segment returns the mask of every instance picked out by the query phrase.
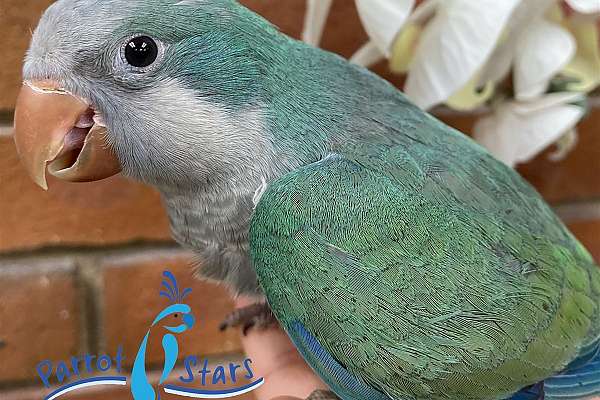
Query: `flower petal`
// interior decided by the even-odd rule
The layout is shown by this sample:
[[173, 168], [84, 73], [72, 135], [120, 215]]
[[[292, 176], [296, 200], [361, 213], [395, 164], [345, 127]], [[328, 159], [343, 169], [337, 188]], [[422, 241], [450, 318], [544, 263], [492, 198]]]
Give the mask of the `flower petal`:
[[425, 0], [420, 3], [409, 17], [401, 31], [396, 37], [392, 45], [390, 59], [390, 68], [393, 72], [403, 74], [407, 72], [414, 58], [418, 42], [423, 31], [425, 25], [434, 15], [441, 0]]
[[530, 24], [529, 28], [521, 35], [517, 43], [514, 68], [514, 77], [515, 95], [518, 100], [529, 100], [535, 98], [546, 92], [550, 79], [568, 64], [575, 54], [576, 48], [575, 40], [569, 32], [558, 25], [540, 18]]
[[585, 114], [585, 110], [581, 107], [569, 104], [555, 104], [548, 107], [531, 107], [536, 111], [524, 113], [519, 102], [506, 102], [498, 106], [491, 115], [480, 119], [474, 127], [474, 136], [476, 140], [490, 151], [496, 157], [510, 166], [530, 160], [575, 127], [578, 122]]
[[314, 46], [318, 46], [321, 40], [327, 18], [328, 17], [333, 0], [307, 0], [307, 9], [305, 14], [304, 27], [302, 34], [302, 40], [307, 43]]
[[493, 155], [501, 161], [512, 167], [515, 165], [519, 157], [516, 141], [511, 131], [506, 132], [507, 127], [511, 123], [505, 121], [510, 119], [510, 114], [507, 106], [500, 106], [495, 112], [488, 116], [480, 118], [475, 124], [473, 130], [473, 136], [475, 140], [489, 151]]
[[409, 22], [405, 26], [401, 33], [397, 37], [392, 47], [390, 59], [390, 68], [393, 72], [401, 74], [408, 72], [411, 63], [414, 58], [419, 38], [423, 30], [422, 26], [416, 23]]
[[392, 44], [390, 59], [390, 69], [394, 72], [401, 74], [407, 73], [414, 58], [418, 43], [425, 25], [433, 18], [441, 0], [423, 0], [408, 18], [402, 29]]
[[569, 84], [568, 89], [574, 91], [589, 92], [595, 89], [600, 83], [600, 50], [598, 44], [600, 41], [600, 36], [595, 21], [582, 21], [572, 18], [567, 21], [567, 27], [574, 36], [577, 44], [577, 52], [570, 64], [566, 66], [562, 73], [568, 77], [573, 78], [579, 82]]
[[443, 0], [425, 0], [420, 2], [408, 19], [408, 22], [414, 23], [422, 25], [426, 23], [429, 19], [433, 17], [439, 6]]
[[482, 106], [485, 102], [491, 98], [495, 90], [493, 83], [489, 82], [482, 86], [478, 86], [479, 79], [479, 75], [477, 75], [472, 79], [462, 88], [451, 96], [445, 103], [452, 109], [460, 111], [470, 111]]
[[585, 94], [578, 92], [557, 92], [544, 95], [544, 96], [534, 101], [522, 102], [513, 102], [515, 112], [524, 115], [542, 111], [548, 108], [565, 104], [573, 103], [577, 103], [585, 100]]
[[415, 57], [411, 65], [405, 88], [406, 94], [419, 106], [426, 109], [443, 102], [465, 85], [483, 65], [494, 49], [503, 29], [519, 0], [477, 0], [445, 0], [440, 6], [434, 18], [427, 26], [419, 42]]
[[556, 0], [527, 0], [521, 2], [514, 10], [505, 28], [503, 36], [487, 62], [482, 72], [480, 79], [480, 84], [484, 84], [488, 82], [496, 83], [503, 80], [509, 73], [513, 62], [519, 38], [528, 27], [531, 21], [540, 17], [547, 11], [549, 7], [555, 4]]
[[586, 14], [600, 13], [600, 1], [596, 0], [566, 0], [569, 6], [579, 13]]
[[351, 57], [350, 62], [366, 67], [370, 67], [386, 57], [382, 54], [380, 50], [373, 41], [370, 41], [363, 46]]
[[400, 31], [414, 5], [415, 0], [355, 0], [358, 12], [364, 27], [371, 40], [386, 57], [389, 57], [392, 43], [394, 39]]

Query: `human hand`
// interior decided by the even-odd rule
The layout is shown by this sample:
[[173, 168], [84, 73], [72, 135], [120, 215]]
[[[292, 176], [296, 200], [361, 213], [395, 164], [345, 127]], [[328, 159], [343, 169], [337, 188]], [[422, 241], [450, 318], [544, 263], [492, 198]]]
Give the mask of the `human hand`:
[[[252, 365], [257, 374], [265, 378], [265, 383], [255, 391], [257, 400], [296, 400], [305, 399], [315, 390], [329, 390], [327, 386], [312, 370], [306, 363], [298, 352], [285, 332], [278, 326], [264, 330], [250, 329], [247, 335], [242, 337], [242, 343], [246, 353], [253, 363]], [[235, 307], [246, 307], [254, 302], [248, 299], [238, 299]]]

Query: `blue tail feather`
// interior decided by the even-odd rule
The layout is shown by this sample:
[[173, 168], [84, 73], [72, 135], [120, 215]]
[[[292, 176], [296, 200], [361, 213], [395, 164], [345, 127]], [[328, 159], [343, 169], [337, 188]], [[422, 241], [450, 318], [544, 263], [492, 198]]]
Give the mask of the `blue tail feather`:
[[542, 385], [538, 385], [524, 389], [513, 396], [509, 400], [536, 400], [542, 398], [546, 400], [564, 400], [585, 399], [596, 395], [600, 395], [600, 342], [596, 342], [583, 349], [580, 356], [575, 360], [561, 373], [545, 380]]
[[598, 357], [600, 354], [600, 341], [597, 341], [583, 348], [581, 352], [579, 357], [570, 364], [566, 369], [568, 371], [574, 371], [580, 368], [585, 366], [591, 362], [595, 360], [600, 360]]
[[304, 326], [301, 322], [297, 321], [290, 325], [288, 332], [292, 340], [302, 355], [311, 366], [332, 389], [338, 396], [344, 399], [363, 400], [390, 400], [390, 397], [365, 383], [354, 376], [340, 364], [333, 357]]

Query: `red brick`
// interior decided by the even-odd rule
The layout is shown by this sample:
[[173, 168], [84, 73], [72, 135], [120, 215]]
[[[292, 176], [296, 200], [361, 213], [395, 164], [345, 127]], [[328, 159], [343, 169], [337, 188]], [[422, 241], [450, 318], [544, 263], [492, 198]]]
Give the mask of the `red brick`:
[[37, 22], [42, 13], [53, 1], [51, 0], [2, 0], [0, 7], [0, 36], [5, 44], [0, 59], [0, 110], [13, 108], [16, 95], [20, 87], [21, 77], [21, 66], [24, 55], [29, 43], [31, 30], [37, 25]]
[[[192, 275], [192, 256], [182, 251], [156, 252], [127, 257], [115, 257], [104, 261], [103, 283], [104, 287], [104, 298], [103, 315], [106, 340], [106, 348], [112, 351], [122, 344], [127, 358], [126, 362], [132, 363], [140, 343], [156, 315], [169, 304], [167, 299], [159, 296], [162, 279], [162, 272], [167, 269], [175, 274], [180, 288], [190, 287], [194, 290], [188, 299], [197, 323], [192, 330], [178, 335], [181, 356], [190, 355], [202, 356], [240, 351], [239, 333], [234, 329], [221, 334], [217, 327], [226, 314], [232, 310], [232, 303], [227, 292], [216, 285], [198, 281]], [[148, 363], [161, 363], [164, 358], [162, 346], [150, 346], [147, 355]]]
[[304, 18], [305, 4], [305, 0], [287, 0], [283, 3], [279, 0], [240, 0], [240, 3], [264, 17], [276, 26], [284, 33], [293, 37], [299, 38], [301, 33]]
[[35, 367], [41, 361], [47, 359], [57, 360], [66, 359], [80, 352], [82, 347], [80, 340], [80, 311], [78, 290], [73, 275], [73, 266], [65, 261], [55, 261], [49, 260], [41, 264], [36, 262], [0, 263], [0, 341], [4, 344], [0, 345], [0, 382], [35, 379], [37, 377]]
[[579, 142], [573, 152], [560, 162], [553, 162], [548, 159], [548, 151], [539, 156], [530, 163], [522, 165], [518, 170], [541, 191], [547, 200], [553, 203], [579, 201], [594, 198], [600, 198], [600, 108], [595, 108], [588, 117], [581, 122], [578, 127], [579, 135]]
[[0, 137], [0, 213], [2, 220], [0, 224], [0, 251], [22, 250], [45, 246], [72, 245], [106, 245], [122, 243], [138, 240], [170, 240], [168, 221], [157, 193], [152, 189], [121, 177], [114, 177], [104, 181], [85, 184], [75, 184], [63, 182], [50, 177], [49, 182], [50, 189], [46, 192], [34, 185], [20, 164], [16, 152], [12, 138], [8, 137]]
[[590, 252], [598, 264], [600, 264], [600, 219], [593, 220], [572, 222], [567, 225], [574, 234]]

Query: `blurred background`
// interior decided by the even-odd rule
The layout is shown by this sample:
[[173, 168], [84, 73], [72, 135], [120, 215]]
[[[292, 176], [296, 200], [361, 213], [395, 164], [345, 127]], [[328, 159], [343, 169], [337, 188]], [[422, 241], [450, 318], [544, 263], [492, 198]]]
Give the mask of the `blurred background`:
[[[33, 184], [19, 164], [12, 137], [12, 118], [15, 99], [21, 83], [21, 63], [33, 29], [42, 12], [52, 0], [0, 0], [0, 41], [3, 45], [0, 58], [0, 399], [40, 399], [49, 391], [38, 388], [35, 365], [43, 359], [66, 360], [76, 354], [114, 352], [123, 343], [129, 366], [150, 321], [163, 304], [157, 295], [163, 269], [170, 268], [182, 283], [194, 288], [191, 302], [201, 327], [179, 344], [187, 355], [209, 356], [212, 361], [242, 358], [237, 332], [220, 333], [216, 327], [232, 306], [225, 291], [212, 285], [194, 281], [189, 266], [191, 256], [173, 243], [159, 196], [152, 189], [119, 177], [84, 185], [64, 183], [49, 177], [50, 190], [46, 193]], [[549, 160], [550, 148], [531, 160], [518, 166], [518, 171], [537, 188], [594, 256], [600, 262], [600, 102], [597, 93], [589, 94], [589, 111], [578, 124], [578, 144], [558, 162]], [[369, 38], [361, 23], [355, 3], [350, 0], [333, 0], [320, 46], [350, 58]], [[302, 32], [306, 8], [305, 0], [243, 0], [244, 4], [268, 18], [287, 34], [299, 38]], [[444, 121], [467, 134], [472, 134], [474, 125], [481, 116], [481, 110], [461, 111], [440, 105], [431, 111]], [[391, 72], [387, 61], [380, 61], [371, 68], [399, 87], [403, 86], [405, 77]], [[126, 391], [105, 393], [74, 393], [70, 399], [130, 398]], [[150, 363], [163, 362], [159, 353], [150, 355]]]

